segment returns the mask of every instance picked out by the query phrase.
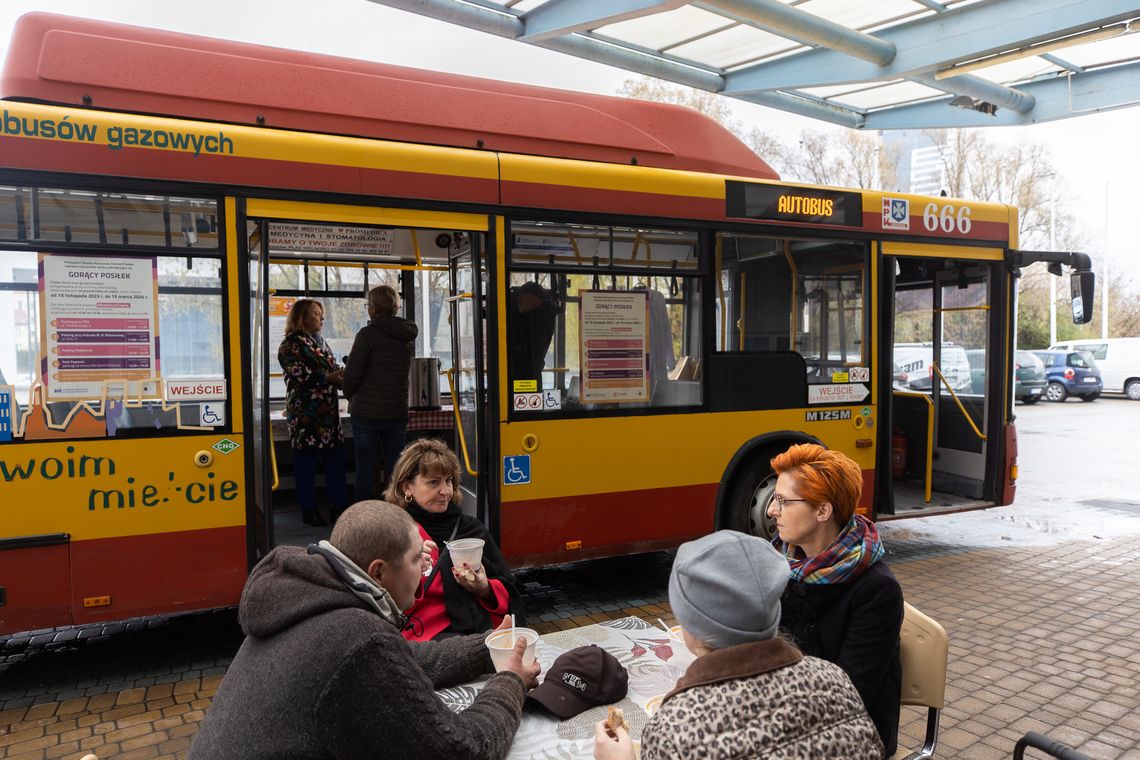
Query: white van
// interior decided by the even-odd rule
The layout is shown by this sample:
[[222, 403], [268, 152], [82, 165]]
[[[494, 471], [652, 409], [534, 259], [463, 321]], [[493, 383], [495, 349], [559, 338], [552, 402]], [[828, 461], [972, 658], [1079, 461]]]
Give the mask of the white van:
[[1085, 350], [1092, 354], [1098, 367], [1101, 371], [1103, 383], [1103, 393], [1124, 393], [1129, 399], [1140, 400], [1140, 336], [1127, 338], [1093, 339], [1084, 339], [1061, 342], [1051, 346], [1049, 350]]
[[[895, 343], [893, 356], [895, 385], [910, 389], [928, 391], [932, 387], [933, 371], [931, 367], [933, 352], [933, 344], [929, 342], [922, 343]], [[962, 347], [954, 343], [946, 342], [941, 347], [941, 370], [951, 388], [956, 392], [967, 392], [971, 385], [971, 369], [966, 352]]]

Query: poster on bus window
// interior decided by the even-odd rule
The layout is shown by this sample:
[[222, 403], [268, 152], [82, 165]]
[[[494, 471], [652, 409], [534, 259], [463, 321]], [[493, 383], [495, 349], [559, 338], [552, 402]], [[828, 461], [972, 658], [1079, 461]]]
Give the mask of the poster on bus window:
[[581, 399], [583, 403], [643, 402], [649, 399], [647, 360], [649, 350], [648, 313], [648, 294], [644, 291], [634, 292], [591, 290], [580, 290], [580, 341]]
[[41, 323], [41, 375], [49, 400], [78, 400], [100, 398], [106, 385], [108, 395], [135, 398], [157, 398], [160, 373], [158, 346], [158, 297], [157, 260], [153, 258], [126, 258], [39, 254], [39, 291]]

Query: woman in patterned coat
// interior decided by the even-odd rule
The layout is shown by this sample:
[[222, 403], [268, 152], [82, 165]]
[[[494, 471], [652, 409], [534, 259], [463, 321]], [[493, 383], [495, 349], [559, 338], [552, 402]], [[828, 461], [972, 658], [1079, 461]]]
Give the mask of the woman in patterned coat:
[[[780, 599], [791, 573], [785, 559], [765, 540], [726, 529], [680, 546], [669, 581], [669, 600], [688, 647], [697, 657], [642, 731], [641, 760], [760, 758], [777, 757], [786, 760], [841, 758], [845, 760], [880, 760], [884, 749], [860, 697], [845, 673], [835, 664], [806, 655], [777, 634], [781, 611]], [[603, 721], [596, 724], [594, 757], [598, 760], [631, 760], [635, 753], [628, 733], [623, 727], [609, 734]]]
[[313, 526], [327, 526], [328, 522], [318, 512], [316, 500], [316, 471], [318, 459], [324, 459], [326, 490], [333, 521], [348, 506], [345, 479], [345, 459], [339, 413], [338, 387], [342, 384], [344, 371], [337, 363], [333, 352], [321, 335], [324, 319], [324, 308], [317, 300], [304, 298], [294, 302], [286, 318], [285, 337], [278, 350], [278, 360], [283, 371], [287, 390], [286, 413], [294, 456], [294, 473], [298, 501], [304, 523]]

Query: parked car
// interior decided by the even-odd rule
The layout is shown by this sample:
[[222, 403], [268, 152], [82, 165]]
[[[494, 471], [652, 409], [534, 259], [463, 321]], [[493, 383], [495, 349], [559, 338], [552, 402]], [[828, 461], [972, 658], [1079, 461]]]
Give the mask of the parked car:
[[1102, 381], [1100, 372], [1091, 353], [1084, 351], [1034, 351], [1044, 364], [1047, 384], [1044, 396], [1051, 401], [1063, 402], [1071, 395], [1076, 395], [1084, 401], [1092, 401], [1099, 397], [1102, 390]]
[[1033, 404], [1040, 400], [1044, 394], [1047, 384], [1045, 368], [1041, 359], [1031, 351], [1017, 350], [1014, 356], [1014, 398], [1026, 404]]
[[1127, 338], [1091, 339], [1072, 340], [1050, 346], [1051, 351], [1060, 350], [1064, 351], [1079, 350], [1090, 351], [1102, 375], [1104, 393], [1124, 393], [1130, 400], [1140, 400], [1140, 336]]
[[[895, 384], [909, 389], [929, 391], [934, 377], [932, 366], [933, 344], [929, 342], [922, 343], [894, 343], [893, 367]], [[943, 343], [941, 349], [941, 361], [940, 368], [948, 383], [955, 392], [969, 392], [971, 381], [971, 367], [965, 351], [962, 346], [952, 343]]]

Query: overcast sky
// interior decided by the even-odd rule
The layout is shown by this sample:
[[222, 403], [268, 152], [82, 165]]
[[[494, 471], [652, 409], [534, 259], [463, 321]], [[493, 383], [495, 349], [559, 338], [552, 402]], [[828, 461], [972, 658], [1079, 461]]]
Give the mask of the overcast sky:
[[[365, 0], [191, 0], [0, 0], [0, 47], [6, 47], [15, 18], [28, 11], [41, 10], [242, 41], [575, 90], [613, 94], [629, 74], [621, 70], [391, 9]], [[1135, 136], [1140, 134], [1140, 109], [1135, 107], [1024, 128], [995, 128], [994, 135], [1001, 140], [1039, 140], [1049, 146], [1058, 166], [1070, 183], [1071, 206], [1090, 234], [1086, 249], [1099, 259], [1105, 249], [1105, 230], [1110, 259], [1140, 284], [1140, 243], [1131, 228], [1140, 206], [1140, 149]], [[758, 126], [789, 140], [804, 129], [831, 129], [826, 124], [733, 100], [735, 114], [747, 127]]]

